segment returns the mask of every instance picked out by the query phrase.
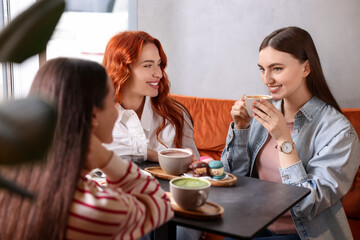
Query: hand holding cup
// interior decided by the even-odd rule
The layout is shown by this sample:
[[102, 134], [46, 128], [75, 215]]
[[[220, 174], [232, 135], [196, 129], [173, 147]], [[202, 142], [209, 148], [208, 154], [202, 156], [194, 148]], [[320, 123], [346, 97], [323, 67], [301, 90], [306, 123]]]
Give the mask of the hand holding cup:
[[246, 96], [245, 97], [245, 101], [246, 109], [248, 113], [248, 114], [251, 118], [253, 114], [253, 112], [250, 107], [253, 106], [254, 106], [253, 103], [255, 101], [261, 101], [259, 100], [263, 99], [271, 103], [272, 103], [273, 97], [269, 95], [248, 95]]
[[251, 118], [248, 114], [245, 104], [245, 95], [242, 95], [240, 100], [236, 101], [232, 107], [231, 111], [231, 115], [234, 123], [234, 128], [237, 129], [243, 129], [247, 128], [250, 124]]

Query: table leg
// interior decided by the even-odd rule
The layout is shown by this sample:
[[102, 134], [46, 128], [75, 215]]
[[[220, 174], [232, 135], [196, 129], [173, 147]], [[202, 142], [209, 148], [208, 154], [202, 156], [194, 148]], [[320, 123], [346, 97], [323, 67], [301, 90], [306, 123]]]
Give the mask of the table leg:
[[166, 223], [154, 230], [151, 234], [151, 240], [167, 240], [172, 239], [170, 240], [176, 239], [176, 224], [171, 222], [167, 222], [169, 223]]
[[168, 236], [169, 238], [167, 239], [177, 239], [176, 224], [172, 222], [169, 222], [168, 225], [169, 225], [168, 229], [169, 228]]

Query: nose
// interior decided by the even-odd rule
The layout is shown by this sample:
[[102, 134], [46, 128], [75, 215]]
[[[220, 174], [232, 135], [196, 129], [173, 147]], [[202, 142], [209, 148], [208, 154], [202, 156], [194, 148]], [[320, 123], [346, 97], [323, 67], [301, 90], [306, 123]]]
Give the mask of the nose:
[[163, 75], [162, 72], [161, 68], [162, 67], [158, 66], [155, 68], [154, 74], [153, 72], [153, 77], [157, 78], [161, 79], [159, 78], [162, 78]]
[[265, 85], [267, 85], [273, 83], [275, 81], [272, 76], [271, 72], [267, 71], [264, 71], [262, 74], [262, 80]]

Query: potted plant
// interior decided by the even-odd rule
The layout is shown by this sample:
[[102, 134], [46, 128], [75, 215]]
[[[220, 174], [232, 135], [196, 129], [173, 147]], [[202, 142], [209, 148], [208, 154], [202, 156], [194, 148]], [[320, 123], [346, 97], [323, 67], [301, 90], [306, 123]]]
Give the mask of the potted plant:
[[[56, 113], [52, 106], [44, 100], [31, 98], [27, 98], [8, 102], [0, 106], [0, 164], [14, 165], [43, 159], [52, 141], [56, 120]], [[0, 61], [21, 63], [28, 58], [45, 50], [46, 45], [52, 34], [64, 10], [65, 6], [64, 0], [40, 0], [35, 3], [9, 23], [0, 33]], [[27, 197], [33, 198], [33, 196], [20, 188], [13, 183], [3, 178], [0, 172], [0, 188], [5, 188]]]

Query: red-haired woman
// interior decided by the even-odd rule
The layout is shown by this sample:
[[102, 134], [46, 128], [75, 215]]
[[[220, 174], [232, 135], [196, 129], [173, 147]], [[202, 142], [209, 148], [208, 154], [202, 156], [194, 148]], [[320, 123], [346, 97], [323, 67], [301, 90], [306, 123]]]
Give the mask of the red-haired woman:
[[[167, 65], [167, 58], [159, 41], [143, 31], [126, 31], [113, 36], [108, 43], [106, 48], [103, 62], [108, 74], [113, 81], [116, 94], [116, 105], [119, 115], [114, 127], [113, 134], [113, 143], [105, 145], [107, 148], [123, 158], [139, 163], [146, 160], [158, 162], [157, 152], [162, 149], [175, 147], [180, 148], [189, 148], [194, 152], [195, 158], [200, 157], [193, 138], [193, 124], [191, 116], [185, 107], [170, 96], [170, 84], [165, 69]], [[199, 239], [201, 232], [189, 229], [180, 228], [177, 229], [178, 239]]]
[[167, 63], [167, 58], [159, 41], [143, 31], [126, 31], [113, 36], [108, 43], [105, 52], [103, 63], [109, 75], [113, 81], [116, 93], [116, 105], [119, 115], [113, 131], [114, 140], [111, 144], [107, 145], [108, 149], [114, 151], [117, 155], [135, 162], [140, 162], [146, 160], [158, 162], [157, 152], [163, 149], [172, 147], [187, 148], [191, 148], [198, 159], [199, 155], [193, 139], [193, 126], [191, 117], [186, 108], [174, 99], [170, 97], [170, 84], [165, 70]]

